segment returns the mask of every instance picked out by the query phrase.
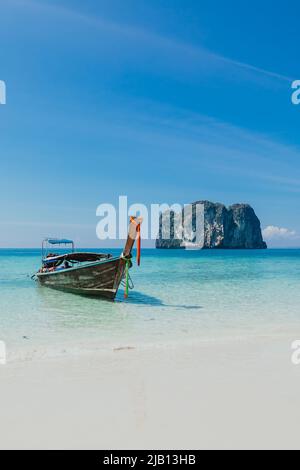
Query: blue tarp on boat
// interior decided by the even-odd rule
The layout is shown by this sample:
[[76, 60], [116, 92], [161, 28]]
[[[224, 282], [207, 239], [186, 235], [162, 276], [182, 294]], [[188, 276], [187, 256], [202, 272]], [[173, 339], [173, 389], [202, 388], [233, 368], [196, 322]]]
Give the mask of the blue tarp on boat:
[[52, 238], [54, 239], [49, 239], [45, 240], [50, 244], [52, 245], [69, 244], [73, 244], [73, 241], [72, 240], [64, 239], [56, 239]]

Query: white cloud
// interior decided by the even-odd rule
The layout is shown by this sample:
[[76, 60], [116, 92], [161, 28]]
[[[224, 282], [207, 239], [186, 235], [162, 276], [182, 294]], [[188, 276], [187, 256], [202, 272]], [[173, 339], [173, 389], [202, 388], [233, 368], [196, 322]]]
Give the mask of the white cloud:
[[298, 238], [299, 238], [296, 231], [287, 229], [288, 228], [283, 228], [275, 226], [267, 226], [263, 231], [263, 235], [264, 239], [269, 240], [275, 240], [273, 239], [280, 240], [294, 240]]

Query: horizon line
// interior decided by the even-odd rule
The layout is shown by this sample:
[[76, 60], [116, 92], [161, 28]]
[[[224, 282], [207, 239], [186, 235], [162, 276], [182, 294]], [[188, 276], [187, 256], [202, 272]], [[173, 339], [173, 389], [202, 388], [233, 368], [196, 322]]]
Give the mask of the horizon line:
[[[237, 252], [242, 251], [255, 251], [278, 250], [282, 249], [289, 250], [300, 250], [300, 246], [270, 246], [272, 247], [266, 246], [268, 247], [264, 249], [256, 248], [206, 248], [198, 250], [193, 251], [205, 251], [203, 252], [212, 251], [216, 252], [221, 251], [233, 251]], [[184, 248], [164, 248], [148, 247], [146, 246], [141, 249], [146, 250], [169, 251], [191, 251]], [[125, 247], [123, 245], [119, 247], [94, 247], [82, 246], [76, 247], [80, 249], [99, 250], [101, 249], [106, 250], [120, 250]], [[0, 250], [34, 250], [41, 251], [41, 247], [0, 247]], [[132, 249], [136, 251], [136, 248]]]

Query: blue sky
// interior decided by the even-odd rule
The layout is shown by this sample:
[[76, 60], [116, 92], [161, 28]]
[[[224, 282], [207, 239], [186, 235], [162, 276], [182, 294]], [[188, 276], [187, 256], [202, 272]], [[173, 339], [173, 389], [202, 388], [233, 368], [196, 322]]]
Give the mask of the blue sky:
[[291, 82], [300, 78], [299, 46], [300, 42], [299, 22], [300, 6], [297, 2], [246, 1], [138, 0], [58, 1], [0, 0], [0, 80], [5, 80], [7, 88], [7, 104], [0, 107], [1, 196], [0, 247], [37, 246], [46, 235], [72, 237], [81, 246], [100, 246], [96, 236], [96, 207], [101, 203], [116, 203], [119, 195], [128, 195], [129, 203], [188, 203], [195, 200], [206, 199], [225, 203], [248, 202], [255, 208], [264, 228], [274, 226], [268, 233], [270, 246], [300, 246], [300, 107], [291, 104]]

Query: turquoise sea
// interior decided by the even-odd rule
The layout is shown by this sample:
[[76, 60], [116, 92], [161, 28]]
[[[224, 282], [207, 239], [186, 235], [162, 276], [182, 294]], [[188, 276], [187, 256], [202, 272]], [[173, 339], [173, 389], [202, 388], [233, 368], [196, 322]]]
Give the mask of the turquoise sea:
[[[193, 341], [215, 341], [221, 338], [291, 334], [296, 338], [300, 333], [300, 250], [232, 251], [193, 251], [143, 250], [141, 268], [135, 267], [130, 271], [136, 288], [130, 292], [128, 300], [124, 301], [122, 289], [114, 303], [103, 300], [86, 298], [41, 287], [29, 277], [40, 267], [40, 251], [31, 249], [6, 250], [2, 249], [0, 253], [0, 340], [6, 341], [9, 360], [26, 359], [64, 354], [83, 354], [90, 351], [123, 347], [141, 347], [149, 345], [169, 345]], [[120, 250], [111, 250], [118, 255]]]

